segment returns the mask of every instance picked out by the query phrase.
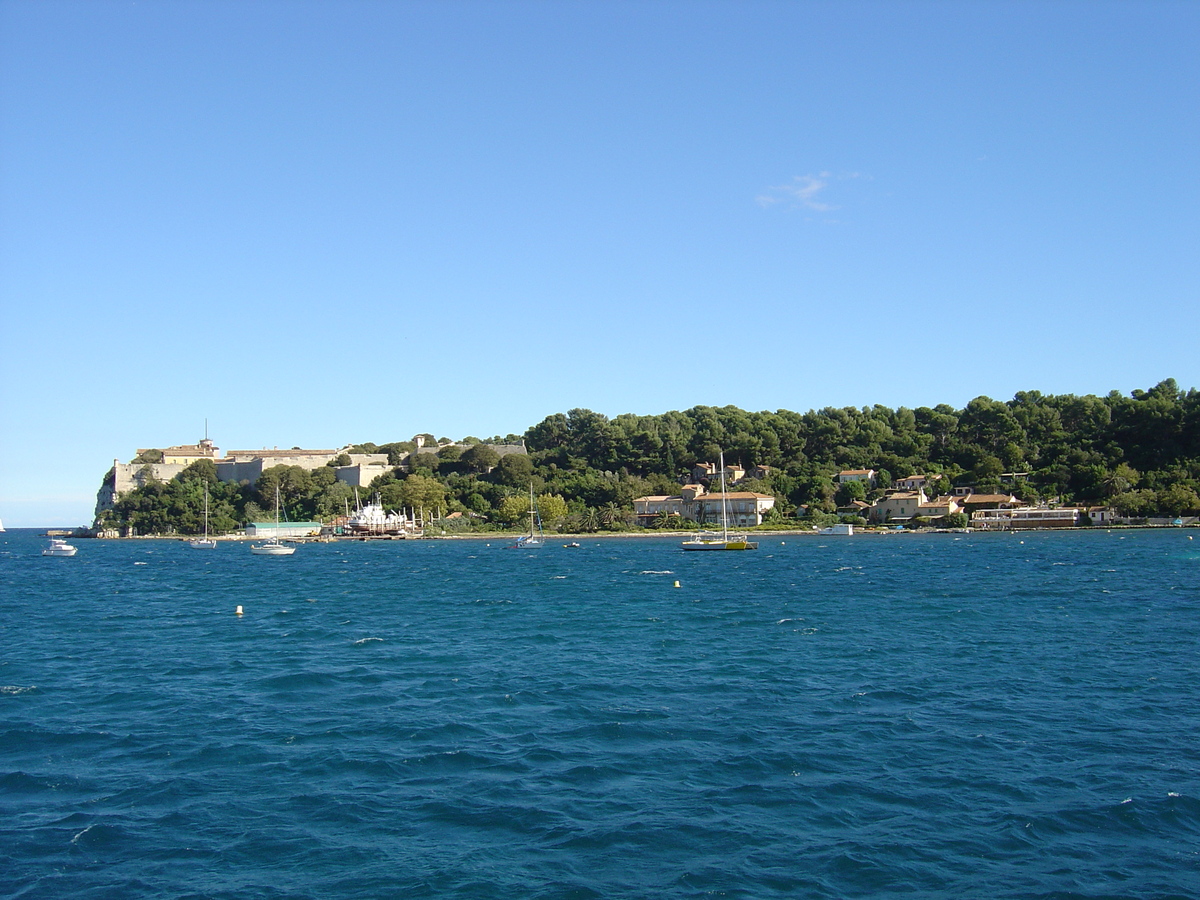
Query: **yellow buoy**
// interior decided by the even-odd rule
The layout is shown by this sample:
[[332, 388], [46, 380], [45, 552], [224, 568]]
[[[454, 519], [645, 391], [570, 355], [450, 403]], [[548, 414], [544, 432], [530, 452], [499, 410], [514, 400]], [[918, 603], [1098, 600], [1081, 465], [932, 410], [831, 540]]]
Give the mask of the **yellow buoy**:
[[677, 579], [674, 582], [674, 587], [676, 588], [680, 588], [680, 583]]

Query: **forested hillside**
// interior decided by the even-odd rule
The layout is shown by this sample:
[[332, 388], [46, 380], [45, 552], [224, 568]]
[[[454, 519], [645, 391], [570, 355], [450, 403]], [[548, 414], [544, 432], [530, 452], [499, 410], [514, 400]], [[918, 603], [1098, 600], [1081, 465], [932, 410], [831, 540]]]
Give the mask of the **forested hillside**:
[[[462, 513], [455, 523], [512, 524], [520, 520], [531, 479], [545, 518], [576, 531], [629, 527], [635, 496], [673, 493], [695, 463], [713, 461], [723, 449], [727, 461], [771, 467], [766, 477], [738, 486], [777, 496], [776, 518], [805, 510], [833, 510], [839, 469], [870, 468], [880, 471], [880, 483], [915, 473], [942, 476], [933, 483], [941, 490], [967, 483], [984, 493], [1006, 487], [1028, 502], [1057, 498], [1064, 502], [1114, 505], [1123, 515], [1177, 515], [1200, 512], [1200, 391], [1181, 391], [1171, 378], [1148, 390], [1100, 397], [1021, 392], [1008, 402], [979, 397], [960, 410], [943, 404], [932, 408], [828, 408], [806, 412], [749, 412], [733, 407], [698, 407], [648, 416], [622, 415], [612, 418], [582, 408], [549, 416], [524, 433], [529, 454], [489, 458], [487, 447], [445, 447], [407, 456], [407, 471], [397, 468], [369, 489], [381, 491], [385, 504]], [[328, 518], [341, 512], [352, 490], [336, 481], [333, 470], [311, 472], [284, 465], [268, 470], [255, 485], [218, 484], [212, 464], [196, 463], [170, 484], [151, 484], [121, 498], [106, 524], [133, 524], [140, 533], [196, 530], [204, 482], [209, 482], [220, 529], [264, 516], [279, 482], [290, 520]], [[398, 442], [381, 446], [400, 451], [413, 447]]]

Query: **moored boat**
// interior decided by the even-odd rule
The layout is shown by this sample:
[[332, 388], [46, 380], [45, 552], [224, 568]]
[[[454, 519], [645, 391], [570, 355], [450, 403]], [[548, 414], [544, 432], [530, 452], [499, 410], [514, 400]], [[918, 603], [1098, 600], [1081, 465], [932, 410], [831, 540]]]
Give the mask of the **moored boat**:
[[263, 543], [251, 546], [251, 553], [255, 555], [284, 556], [289, 556], [294, 554], [296, 547], [284, 544], [277, 538], [271, 538]]
[[544, 546], [544, 536], [542, 532], [540, 517], [535, 502], [533, 488], [533, 482], [530, 481], [530, 519], [529, 534], [523, 536], [516, 541], [512, 548], [519, 549], [535, 549]]
[[838, 523], [819, 530], [818, 534], [825, 536], [851, 536], [854, 534], [853, 525], [848, 523]]
[[209, 537], [208, 526], [208, 503], [209, 497], [207, 483], [205, 489], [204, 518], [204, 532], [202, 538], [193, 539], [188, 541], [189, 547], [193, 549], [215, 549], [217, 542]]
[[714, 532], [700, 532], [693, 539], [682, 542], [681, 546], [686, 550], [695, 551], [738, 550], [751, 550], [758, 549], [758, 541], [748, 541], [744, 536], [730, 536], [726, 533], [721, 535]]
[[376, 493], [369, 504], [359, 506], [354, 515], [347, 519], [346, 530], [354, 534], [381, 535], [408, 535], [416, 531], [416, 523], [402, 512], [386, 512], [382, 504], [381, 494]]
[[725, 466], [722, 452], [720, 456], [722, 524], [722, 533], [701, 531], [693, 539], [680, 543], [683, 549], [689, 551], [748, 550], [758, 550], [758, 542], [748, 540], [745, 534], [730, 535], [728, 528], [728, 514], [725, 478]]
[[[289, 556], [295, 553], [296, 547], [289, 545], [284, 545], [276, 535], [261, 544], [251, 545], [251, 553], [255, 555], [280, 556]], [[279, 524], [280, 496], [278, 485], [276, 487], [275, 520], [276, 530], [278, 530]]]
[[77, 548], [66, 541], [61, 539], [51, 539], [49, 546], [42, 551], [42, 556], [61, 557], [71, 557], [76, 554]]

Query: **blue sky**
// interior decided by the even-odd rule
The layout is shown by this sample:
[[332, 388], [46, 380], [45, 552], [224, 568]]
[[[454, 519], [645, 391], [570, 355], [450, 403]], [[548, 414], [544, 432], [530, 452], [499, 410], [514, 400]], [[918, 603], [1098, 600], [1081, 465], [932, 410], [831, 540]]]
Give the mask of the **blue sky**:
[[611, 415], [729, 404], [751, 409], [954, 404], [1033, 388], [1048, 393], [1128, 392], [1174, 376], [1184, 388], [1200, 385], [1200, 65], [1200, 5], [1193, 2], [733, 2], [32, 2], [0, 0], [0, 518], [8, 525], [86, 524], [106, 467], [144, 447], [196, 441], [208, 429], [221, 449], [397, 441], [425, 431], [454, 438], [520, 432], [552, 413], [583, 406]]

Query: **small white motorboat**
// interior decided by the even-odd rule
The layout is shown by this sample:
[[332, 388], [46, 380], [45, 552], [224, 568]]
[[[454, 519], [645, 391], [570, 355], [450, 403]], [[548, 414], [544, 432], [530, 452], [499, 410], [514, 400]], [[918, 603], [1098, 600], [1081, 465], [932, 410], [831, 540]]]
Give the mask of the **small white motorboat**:
[[852, 524], [844, 523], [839, 523], [818, 530], [818, 534], [824, 536], [853, 536], [854, 532]]
[[58, 539], [51, 539], [49, 547], [43, 549], [42, 556], [63, 557], [71, 557], [76, 554], [77, 548], [64, 540]]

